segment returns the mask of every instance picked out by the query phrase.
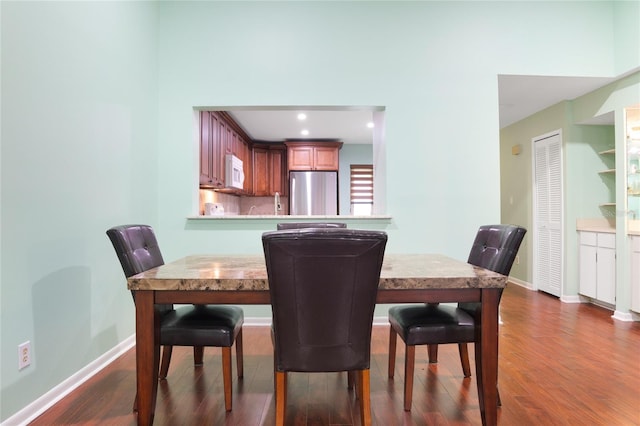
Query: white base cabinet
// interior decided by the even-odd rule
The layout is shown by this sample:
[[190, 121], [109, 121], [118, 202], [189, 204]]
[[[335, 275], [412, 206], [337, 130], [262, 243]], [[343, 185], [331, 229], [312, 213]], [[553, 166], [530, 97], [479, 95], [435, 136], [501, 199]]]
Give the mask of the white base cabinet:
[[616, 265], [615, 234], [594, 232], [579, 231], [579, 293], [593, 299], [613, 305], [615, 305], [615, 299], [616, 277], [615, 269]]
[[640, 236], [631, 236], [631, 269], [630, 274], [631, 296], [631, 310], [640, 313]]

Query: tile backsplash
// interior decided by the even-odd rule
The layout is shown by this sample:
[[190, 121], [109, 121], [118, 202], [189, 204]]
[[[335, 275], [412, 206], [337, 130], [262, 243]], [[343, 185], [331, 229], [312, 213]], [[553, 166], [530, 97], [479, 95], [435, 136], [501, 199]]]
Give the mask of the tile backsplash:
[[[220, 203], [224, 206], [224, 215], [275, 215], [274, 197], [242, 197], [235, 195], [218, 192], [211, 190], [201, 189], [199, 192], [200, 197], [199, 208], [199, 215], [204, 215], [204, 203]], [[288, 215], [288, 197], [281, 196], [281, 210], [277, 213], [280, 215]]]
[[[240, 197], [240, 214], [245, 215], [274, 215], [275, 213], [274, 196], [269, 197]], [[278, 213], [278, 215], [288, 215], [288, 198], [282, 195], [280, 198], [281, 209]]]

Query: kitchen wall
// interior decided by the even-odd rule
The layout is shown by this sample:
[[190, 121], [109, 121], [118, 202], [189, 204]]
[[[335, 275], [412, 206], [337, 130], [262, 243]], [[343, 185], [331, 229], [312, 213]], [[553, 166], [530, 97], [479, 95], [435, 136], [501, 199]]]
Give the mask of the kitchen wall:
[[[385, 107], [384, 146], [373, 146], [381, 185], [386, 187], [385, 211], [393, 220], [353, 222], [354, 226], [388, 230], [388, 252], [438, 252], [464, 260], [478, 225], [501, 221], [497, 74], [615, 76], [640, 65], [637, 25], [638, 2], [153, 2], [4, 2], [0, 3], [2, 85], [1, 194], [1, 326], [0, 419], [4, 421], [63, 382], [134, 334], [133, 306], [119, 265], [104, 232], [114, 224], [145, 222], [155, 227], [167, 261], [195, 252], [261, 253], [259, 234], [275, 225], [274, 221], [221, 223], [187, 220], [198, 211], [198, 142], [192, 107], [211, 105], [376, 105]], [[17, 371], [17, 345], [29, 339], [35, 352], [31, 367]], [[269, 317], [269, 307], [252, 306], [245, 309], [246, 317]], [[387, 307], [380, 307], [375, 315], [384, 317]]]

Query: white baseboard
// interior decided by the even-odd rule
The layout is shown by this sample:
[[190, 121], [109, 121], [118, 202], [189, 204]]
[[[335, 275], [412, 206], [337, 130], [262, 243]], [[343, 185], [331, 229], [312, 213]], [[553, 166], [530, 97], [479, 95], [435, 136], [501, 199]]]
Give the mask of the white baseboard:
[[98, 358], [84, 367], [40, 397], [4, 421], [1, 426], [13, 426], [26, 425], [40, 415], [75, 389], [110, 364], [116, 359], [130, 349], [135, 346], [135, 335], [132, 335]]
[[509, 277], [508, 280], [509, 283], [512, 283], [522, 287], [526, 288], [530, 290], [533, 290], [533, 286], [532, 284], [527, 282], [513, 277]]
[[612, 316], [613, 319], [621, 321], [629, 322], [633, 322], [634, 320], [633, 315], [629, 312], [624, 312], [616, 310], [615, 310], [613, 315]]
[[380, 317], [374, 317], [372, 323], [374, 327], [377, 326], [389, 326], [389, 321], [388, 316], [384, 316]]
[[564, 303], [584, 303], [580, 296], [576, 295], [564, 295], [560, 297], [560, 300]]
[[270, 317], [245, 317], [243, 325], [246, 326], [271, 326], [272, 320]]

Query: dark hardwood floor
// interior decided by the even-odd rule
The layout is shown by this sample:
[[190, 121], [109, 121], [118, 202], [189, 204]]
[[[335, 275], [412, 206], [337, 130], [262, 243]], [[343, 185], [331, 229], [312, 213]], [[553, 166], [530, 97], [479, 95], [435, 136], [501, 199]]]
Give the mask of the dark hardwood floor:
[[[499, 413], [499, 425], [640, 425], [640, 323], [613, 321], [611, 312], [592, 305], [560, 303], [556, 298], [509, 284], [503, 295], [501, 307], [499, 385], [502, 404]], [[273, 425], [275, 418], [272, 374], [273, 362], [269, 329], [265, 327], [246, 327], [244, 332], [245, 376], [240, 382], [234, 375], [233, 411], [225, 413], [222, 391], [220, 349], [206, 348], [204, 367], [194, 367], [190, 348], [175, 348], [167, 381], [160, 381], [155, 418], [155, 425]], [[372, 418], [375, 425], [481, 425], [475, 377], [464, 379], [455, 344], [440, 346], [439, 364], [427, 364], [426, 347], [417, 349], [412, 412], [403, 412], [403, 369], [404, 345], [399, 341], [395, 380], [387, 380], [388, 327], [374, 327], [372, 346], [371, 375]], [[133, 348], [30, 424], [39, 425], [134, 425], [137, 417], [131, 410], [135, 392], [135, 350]], [[345, 425], [360, 424], [358, 406], [353, 393], [346, 389], [346, 374], [291, 374], [287, 412], [287, 425]]]

